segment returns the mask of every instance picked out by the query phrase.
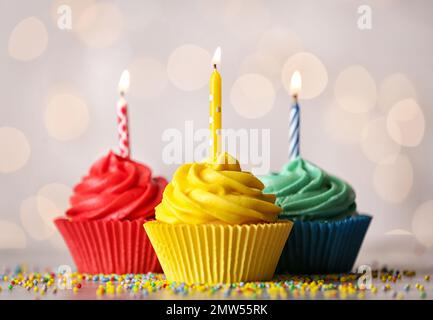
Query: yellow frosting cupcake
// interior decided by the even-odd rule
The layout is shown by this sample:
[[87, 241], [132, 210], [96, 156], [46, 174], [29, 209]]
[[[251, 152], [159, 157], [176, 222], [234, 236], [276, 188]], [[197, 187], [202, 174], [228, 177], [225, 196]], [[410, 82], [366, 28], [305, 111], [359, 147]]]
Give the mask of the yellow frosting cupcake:
[[276, 196], [262, 193], [264, 186], [252, 173], [242, 171], [236, 159], [224, 152], [215, 162], [185, 164], [179, 167], [172, 180], [165, 189], [162, 202], [156, 207], [156, 221], [147, 222], [144, 226], [156, 252], [167, 278], [172, 281], [192, 283], [230, 283], [234, 282], [268, 280], [272, 278], [279, 258], [292, 226], [291, 221], [276, 221], [281, 209], [274, 204]]

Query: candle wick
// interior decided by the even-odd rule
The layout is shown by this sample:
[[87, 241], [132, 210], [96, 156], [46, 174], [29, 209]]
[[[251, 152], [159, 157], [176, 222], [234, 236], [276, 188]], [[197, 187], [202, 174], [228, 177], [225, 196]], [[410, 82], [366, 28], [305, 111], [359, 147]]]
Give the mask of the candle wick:
[[217, 69], [217, 64], [212, 65], [214, 66], [214, 69]]
[[120, 95], [121, 97], [125, 97], [125, 93], [122, 89], [122, 91], [120, 91]]
[[296, 104], [298, 101], [298, 94], [293, 94], [293, 99]]

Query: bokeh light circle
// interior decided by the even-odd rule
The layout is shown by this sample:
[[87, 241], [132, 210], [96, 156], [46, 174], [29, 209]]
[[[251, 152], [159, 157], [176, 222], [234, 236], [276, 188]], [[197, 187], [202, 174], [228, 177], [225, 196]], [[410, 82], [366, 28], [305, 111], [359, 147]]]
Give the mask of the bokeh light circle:
[[247, 56], [246, 56], [244, 60], [241, 62], [239, 70], [241, 74], [250, 73], [256, 73], [261, 74], [269, 79], [273, 84], [275, 88], [281, 87], [281, 81], [280, 77], [282, 65], [281, 66], [273, 56], [265, 54], [261, 52], [256, 52], [252, 54]]
[[336, 79], [334, 91], [336, 100], [341, 107], [349, 112], [358, 113], [366, 112], [375, 107], [377, 98], [377, 90], [375, 80], [363, 66], [355, 65], [347, 68], [340, 73]]
[[405, 99], [410, 98], [416, 98], [417, 96], [415, 88], [413, 84], [405, 74], [399, 73], [395, 73], [385, 78], [380, 85], [379, 89], [378, 100], [377, 104], [380, 109], [384, 111], [388, 111], [398, 102]]
[[412, 147], [419, 145], [424, 136], [425, 128], [425, 118], [422, 110], [414, 99], [406, 99], [396, 103], [388, 113], [387, 122], [387, 128], [390, 135], [394, 141], [403, 146]]
[[78, 38], [90, 47], [101, 48], [105, 48], [114, 44], [119, 38], [122, 33], [124, 25], [124, 18], [118, 7], [111, 3], [98, 2], [86, 8], [77, 18], [72, 30], [77, 34]]
[[44, 240], [48, 239], [55, 233], [55, 229], [47, 224], [42, 218], [39, 212], [40, 208], [47, 212], [56, 210], [55, 204], [47, 198], [39, 196], [33, 196], [24, 200], [21, 205], [20, 210], [20, 219], [23, 226], [26, 231], [33, 239], [40, 240]]
[[51, 136], [59, 140], [64, 141], [72, 140], [83, 134], [87, 129], [89, 122], [89, 114], [87, 106], [82, 99], [75, 95], [67, 93], [61, 93], [52, 96], [48, 101], [45, 111], [44, 118], [46, 129]]
[[400, 203], [406, 199], [412, 188], [413, 182], [413, 169], [410, 160], [405, 155], [398, 155], [396, 158], [389, 162], [378, 164], [374, 170], [373, 179], [374, 188], [377, 194], [384, 200], [391, 203]]
[[352, 144], [359, 143], [362, 139], [363, 135], [363, 131], [365, 127], [368, 123], [370, 119], [370, 115], [367, 113], [358, 113], [358, 114], [350, 112], [335, 105], [331, 105], [326, 111], [324, 120], [326, 130], [335, 141], [346, 144]]
[[420, 243], [429, 248], [433, 246], [433, 234], [432, 230], [433, 222], [433, 200], [429, 200], [418, 207], [415, 212], [413, 216], [412, 223], [412, 230], [415, 236]]
[[247, 56], [242, 62], [240, 66], [240, 73], [259, 73], [267, 77], [274, 85], [278, 89], [281, 85], [281, 71], [287, 58], [296, 53], [302, 51], [302, 46], [300, 41], [294, 32], [289, 29], [283, 28], [273, 28], [265, 31], [261, 37], [258, 44], [257, 51]]
[[270, 80], [259, 74], [246, 74], [239, 77], [232, 86], [230, 97], [231, 102], [238, 114], [246, 118], [251, 119], [259, 118], [267, 114], [273, 107], [275, 100], [275, 90]]
[[69, 199], [72, 194], [72, 189], [68, 186], [58, 183], [51, 183], [44, 186], [38, 191], [37, 196], [38, 203], [37, 204], [39, 214], [43, 221], [48, 227], [55, 228], [53, 221], [55, 218], [63, 216], [69, 207]]
[[175, 49], [171, 54], [168, 61], [167, 70], [170, 81], [177, 87], [186, 91], [192, 91], [197, 90], [203, 87], [208, 83], [211, 70], [211, 60], [212, 58], [210, 53], [204, 49], [196, 45], [190, 44], [186, 44]]
[[287, 59], [282, 69], [281, 78], [284, 87], [290, 94], [290, 86], [291, 78], [295, 70], [299, 70], [302, 77], [302, 89], [299, 98], [302, 99], [311, 99], [316, 97], [324, 91], [328, 82], [328, 76], [326, 68], [319, 58], [313, 54], [308, 52], [300, 52]]
[[128, 66], [131, 76], [131, 88], [128, 94], [144, 98], [155, 98], [160, 96], [163, 92], [168, 82], [166, 70], [165, 66], [159, 61], [154, 58], [148, 57], [141, 57], [136, 59]]
[[0, 220], [0, 249], [22, 249], [26, 247], [26, 236], [23, 230], [20, 226], [15, 223], [8, 221], [4, 220]]
[[8, 51], [10, 56], [15, 59], [21, 61], [28, 61], [36, 59], [46, 50], [48, 43], [48, 34], [44, 23], [35, 17], [30, 17], [21, 21], [13, 30], [9, 38]]
[[369, 122], [363, 130], [361, 143], [361, 147], [364, 154], [370, 161], [377, 163], [392, 162], [399, 154], [402, 146], [398, 144], [389, 136], [385, 117], [380, 117], [374, 119]]
[[30, 157], [31, 151], [30, 145], [24, 133], [17, 129], [12, 127], [0, 127], [0, 148], [1, 152], [0, 161], [0, 173], [8, 173], [17, 171], [25, 165]]

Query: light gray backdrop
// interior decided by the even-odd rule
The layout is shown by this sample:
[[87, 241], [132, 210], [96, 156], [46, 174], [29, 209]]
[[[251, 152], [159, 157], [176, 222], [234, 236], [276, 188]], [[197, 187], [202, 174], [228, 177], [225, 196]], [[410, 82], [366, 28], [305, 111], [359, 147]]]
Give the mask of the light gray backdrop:
[[301, 151], [304, 157], [350, 182], [356, 190], [359, 210], [373, 215], [374, 219], [357, 263], [384, 263], [399, 267], [431, 268], [433, 233], [432, 156], [432, 66], [433, 3], [428, 0], [406, 1], [402, 0], [350, 1], [339, 0], [267, 1], [254, 0], [214, 1], [137, 1], [96, 1], [0, 0], [0, 264], [24, 262], [41, 266], [72, 263], [62, 241], [50, 224], [51, 219], [66, 210], [69, 191], [96, 159], [111, 149], [117, 150], [116, 115], [117, 85], [122, 70], [128, 67], [131, 72], [131, 88], [128, 95], [133, 158], [152, 166], [154, 173], [170, 177], [178, 165], [163, 164], [162, 151], [166, 144], [161, 138], [165, 129], [174, 128], [184, 131], [185, 120], [193, 120], [195, 128], [206, 128], [208, 124], [208, 80], [210, 73], [209, 59], [217, 46], [222, 46], [223, 108], [224, 128], [271, 129], [270, 164], [272, 170], [277, 170], [287, 161], [289, 96], [281, 79], [287, 80], [295, 67], [304, 75], [304, 97], [301, 101], [302, 121]]

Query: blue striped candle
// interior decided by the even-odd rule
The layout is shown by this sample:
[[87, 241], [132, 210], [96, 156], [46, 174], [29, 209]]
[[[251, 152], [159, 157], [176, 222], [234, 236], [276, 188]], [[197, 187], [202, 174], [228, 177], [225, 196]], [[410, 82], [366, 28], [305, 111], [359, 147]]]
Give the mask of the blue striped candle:
[[294, 102], [291, 108], [290, 113], [289, 137], [290, 144], [289, 145], [289, 153], [290, 161], [295, 160], [300, 154], [300, 110], [297, 97], [298, 96], [294, 95]]
[[289, 158], [291, 162], [300, 156], [300, 110], [298, 102], [298, 95], [300, 92], [302, 85], [302, 80], [300, 72], [297, 69], [293, 74], [291, 80], [290, 89], [293, 99], [293, 103], [291, 107], [290, 113], [289, 132]]

